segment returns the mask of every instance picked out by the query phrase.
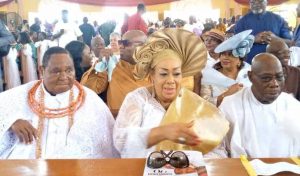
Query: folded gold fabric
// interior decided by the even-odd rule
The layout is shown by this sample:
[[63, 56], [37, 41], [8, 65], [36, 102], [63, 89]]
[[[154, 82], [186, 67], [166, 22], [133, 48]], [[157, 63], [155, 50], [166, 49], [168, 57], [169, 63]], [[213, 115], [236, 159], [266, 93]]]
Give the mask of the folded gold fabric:
[[157, 150], [193, 150], [200, 151], [204, 154], [208, 153], [220, 144], [229, 129], [229, 122], [225, 118], [218, 108], [214, 105], [210, 103], [188, 89], [182, 88], [180, 91], [179, 96], [172, 102], [167, 111], [160, 125], [164, 125], [176, 122], [181, 122], [185, 123], [190, 122], [194, 119], [195, 123], [193, 129], [198, 135], [202, 142], [197, 146], [189, 146], [168, 141], [163, 141], [156, 145]]

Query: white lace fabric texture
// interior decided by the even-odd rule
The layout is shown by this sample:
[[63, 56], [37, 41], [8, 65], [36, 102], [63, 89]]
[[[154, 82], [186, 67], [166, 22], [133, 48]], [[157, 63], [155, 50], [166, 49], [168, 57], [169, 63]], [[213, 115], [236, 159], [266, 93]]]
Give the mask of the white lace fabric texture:
[[[147, 140], [150, 130], [155, 127], [159, 126], [160, 123], [166, 112], [162, 105], [157, 102], [155, 98], [153, 98], [149, 92], [146, 87], [141, 87], [129, 93], [124, 100], [119, 112], [114, 129], [114, 143], [117, 149], [120, 153], [122, 158], [145, 158], [149, 152], [155, 151], [155, 146], [147, 149]], [[225, 150], [223, 143], [221, 145], [211, 152], [205, 155], [205, 157], [210, 157], [214, 158], [227, 157], [227, 153]]]
[[[118, 153], [113, 146], [112, 135], [114, 120], [109, 110], [102, 100], [93, 92], [90, 89], [84, 88], [86, 95], [85, 101], [81, 108], [77, 110], [74, 116], [74, 122], [68, 134], [68, 117], [49, 119], [45, 119], [44, 130], [42, 138], [42, 158], [47, 159], [53, 159], [72, 158], [76, 159], [85, 158], [110, 158], [119, 157]], [[27, 92], [32, 87], [35, 81], [0, 94], [0, 99], [5, 101], [0, 102], [0, 158], [5, 159], [35, 159], [35, 149], [36, 145], [35, 141], [31, 144], [24, 144], [19, 142], [16, 135], [11, 132], [10, 127], [17, 119], [29, 120], [36, 129], [38, 122], [38, 116], [32, 112], [27, 103]], [[66, 107], [69, 102], [69, 91], [55, 96], [45, 93], [45, 104], [50, 108], [59, 108]], [[76, 99], [79, 90], [74, 86], [74, 98]]]

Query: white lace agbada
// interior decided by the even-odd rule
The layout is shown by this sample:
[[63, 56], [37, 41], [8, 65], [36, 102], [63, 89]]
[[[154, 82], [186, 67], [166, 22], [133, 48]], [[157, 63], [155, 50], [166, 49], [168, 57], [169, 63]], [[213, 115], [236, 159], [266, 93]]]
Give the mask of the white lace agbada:
[[224, 112], [231, 126], [228, 136], [227, 147], [231, 154], [231, 157], [240, 157], [240, 155], [244, 154], [252, 158], [275, 157], [285, 157], [300, 156], [300, 130], [299, 128], [300, 120], [299, 116], [300, 112], [300, 103], [295, 98], [288, 94], [283, 92], [281, 94], [272, 104], [263, 104], [258, 101], [253, 94], [250, 87], [244, 89], [233, 95], [225, 98], [220, 106], [219, 105], [220, 110]]
[[[51, 158], [55, 158], [59, 159], [64, 158], [105, 158], [118, 157], [117, 151], [113, 148], [112, 132], [114, 120], [108, 108], [98, 96], [92, 91], [84, 87], [86, 94], [85, 102], [76, 112], [74, 116], [74, 122], [68, 134], [68, 117], [49, 119], [45, 119], [43, 136], [42, 137], [42, 153], [41, 158], [47, 159]], [[0, 158], [5, 159], [34, 159], [36, 144], [34, 140], [32, 144], [20, 143], [18, 138], [10, 129], [11, 125], [18, 119], [28, 120], [36, 129], [38, 124], [38, 116], [32, 112], [27, 103], [27, 94], [29, 90], [37, 81], [34, 81], [7, 91], [0, 94]], [[68, 106], [69, 102], [69, 91], [53, 96], [45, 91], [45, 105], [50, 108], [62, 108]], [[74, 85], [74, 99], [78, 96], [78, 90]]]
[[[151, 129], [160, 125], [160, 123], [166, 111], [162, 106], [149, 92], [146, 87], [141, 87], [127, 94], [123, 102], [118, 114], [114, 129], [114, 143], [116, 148], [120, 153], [122, 158], [145, 158], [149, 152], [155, 151], [155, 146], [150, 147], [152, 148], [147, 148], [147, 140]], [[205, 155], [205, 157], [227, 157], [227, 154], [223, 146], [220, 146], [211, 152]]]

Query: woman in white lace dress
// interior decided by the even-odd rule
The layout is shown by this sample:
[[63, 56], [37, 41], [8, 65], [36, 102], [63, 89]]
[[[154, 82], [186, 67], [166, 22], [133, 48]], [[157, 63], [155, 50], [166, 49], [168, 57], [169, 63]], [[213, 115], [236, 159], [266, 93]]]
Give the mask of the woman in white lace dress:
[[184, 144], [188, 146], [196, 146], [201, 142], [198, 136], [192, 128], [194, 124], [193, 120], [182, 124], [178, 122], [160, 125], [170, 105], [178, 97], [181, 87], [182, 77], [195, 75], [201, 71], [205, 64], [207, 56], [207, 52], [204, 45], [198, 37], [189, 31], [172, 29], [165, 29], [160, 31], [153, 33], [146, 44], [135, 51], [134, 56], [137, 63], [134, 74], [136, 78], [142, 79], [149, 76], [152, 82], [151, 87], [141, 87], [129, 93], [124, 100], [117, 117], [114, 129], [114, 142], [115, 146], [123, 158], [130, 157], [146, 157], [147, 153], [152, 152], [159, 143], [165, 141], [171, 141], [176, 144]]
[[235, 93], [244, 87], [250, 87], [251, 83], [248, 78], [247, 72], [250, 70], [250, 65], [243, 61], [243, 59], [250, 50], [252, 46], [254, 41], [254, 37], [250, 34], [252, 30], [248, 30], [237, 34], [221, 43], [215, 50], [216, 53], [220, 53], [220, 62], [216, 63], [212, 68], [206, 67], [203, 71], [203, 76], [201, 82], [201, 87], [200, 96], [214, 104], [219, 106], [222, 101], [224, 97], [231, 95]]

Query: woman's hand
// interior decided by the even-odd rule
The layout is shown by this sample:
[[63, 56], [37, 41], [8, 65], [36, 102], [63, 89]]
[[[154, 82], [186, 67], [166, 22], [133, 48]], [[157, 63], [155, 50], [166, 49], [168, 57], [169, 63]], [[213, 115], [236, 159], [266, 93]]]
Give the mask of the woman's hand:
[[217, 107], [220, 105], [224, 98], [224, 97], [229, 96], [237, 92], [243, 88], [243, 84], [237, 83], [229, 87], [227, 91], [217, 97]]
[[228, 96], [233, 94], [237, 92], [243, 88], [243, 84], [242, 84], [237, 83], [229, 87], [229, 89], [225, 92], [225, 96]]
[[201, 142], [197, 135], [193, 130], [192, 128], [194, 124], [194, 121], [187, 123], [173, 123], [166, 125], [157, 127], [152, 129], [148, 137], [148, 147], [150, 147], [157, 144], [162, 141], [167, 140], [174, 141], [172, 142], [193, 146], [197, 145]]

